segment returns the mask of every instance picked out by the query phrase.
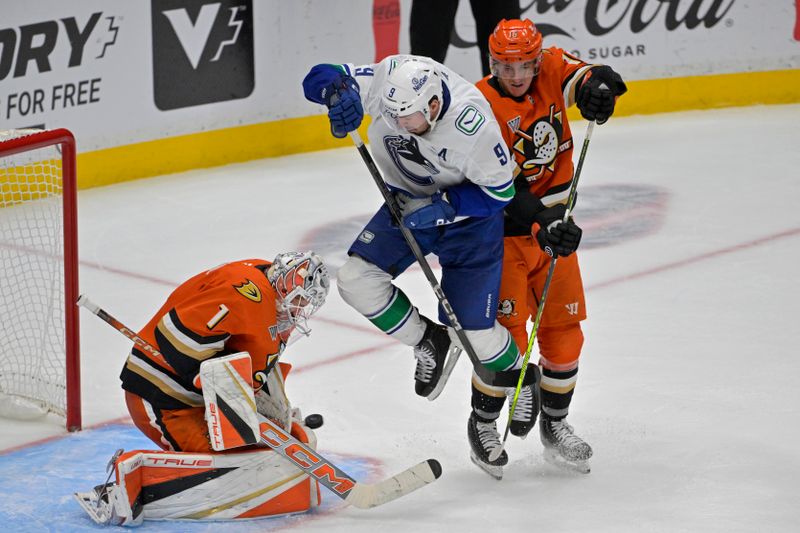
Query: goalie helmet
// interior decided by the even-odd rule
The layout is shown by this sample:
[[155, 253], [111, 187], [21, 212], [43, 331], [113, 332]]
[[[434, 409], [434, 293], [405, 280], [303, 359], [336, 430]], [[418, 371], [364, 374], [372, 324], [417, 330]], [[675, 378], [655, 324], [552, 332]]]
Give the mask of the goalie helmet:
[[497, 25], [489, 38], [490, 62], [492, 74], [498, 78], [510, 78], [515, 74], [519, 76], [532, 75], [537, 76], [541, 63], [542, 51], [542, 36], [535, 26], [529, 19], [521, 20], [517, 19], [507, 20], [503, 19]]
[[433, 65], [415, 58], [406, 60], [393, 68], [388, 77], [383, 89], [382, 98], [383, 114], [389, 123], [404, 129], [398, 119], [419, 113], [432, 130], [437, 119], [431, 117], [430, 103], [433, 98], [437, 98], [442, 103], [442, 79], [440, 74]]
[[290, 252], [278, 254], [267, 271], [267, 278], [277, 293], [278, 329], [285, 342], [294, 328], [302, 334], [307, 336], [310, 332], [307, 323], [308, 319], [324, 304], [330, 285], [329, 273], [320, 256], [310, 250], [306, 252]]

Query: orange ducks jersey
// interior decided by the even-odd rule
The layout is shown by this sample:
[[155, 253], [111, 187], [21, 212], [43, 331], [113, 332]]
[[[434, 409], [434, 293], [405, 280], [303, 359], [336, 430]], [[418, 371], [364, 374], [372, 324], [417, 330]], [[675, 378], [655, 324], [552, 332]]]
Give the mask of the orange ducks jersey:
[[179, 409], [204, 406], [202, 392], [193, 382], [198, 373], [201, 362], [215, 356], [247, 351], [252, 359], [255, 383], [263, 382], [263, 374], [274, 358], [280, 354], [284, 346], [278, 333], [276, 302], [276, 294], [265, 273], [271, 263], [259, 258], [228, 263], [194, 276], [176, 288], [158, 312], [137, 335], [159, 350], [156, 355], [133, 347], [120, 377], [124, 389], [143, 398], [156, 407], [163, 409]]
[[[565, 110], [575, 103], [577, 90], [591, 66], [557, 47], [543, 49], [541, 67], [528, 92], [520, 98], [509, 96], [502, 90], [497, 79], [489, 76], [479, 81], [476, 85], [490, 103], [504, 138], [517, 165], [515, 187], [519, 191], [527, 188], [546, 207], [567, 201], [573, 173], [572, 153], [573, 141]], [[506, 218], [506, 235], [530, 235], [530, 225], [523, 226]]]

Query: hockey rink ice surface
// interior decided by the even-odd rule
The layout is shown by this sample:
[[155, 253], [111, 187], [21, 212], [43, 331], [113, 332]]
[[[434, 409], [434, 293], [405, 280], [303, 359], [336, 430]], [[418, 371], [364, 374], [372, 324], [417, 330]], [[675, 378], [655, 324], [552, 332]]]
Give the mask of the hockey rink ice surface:
[[[289, 398], [306, 413], [323, 413], [326, 424], [317, 431], [320, 451], [360, 481], [374, 482], [430, 457], [440, 460], [444, 473], [437, 482], [395, 502], [370, 510], [351, 509], [323, 488], [323, 506], [305, 515], [236, 523], [145, 522], [145, 530], [196, 531], [410, 532], [619, 531], [795, 531], [800, 520], [797, 483], [800, 478], [800, 353], [798, 349], [800, 230], [800, 104], [619, 118], [595, 129], [580, 182], [576, 220], [585, 230], [580, 252], [589, 317], [584, 323], [586, 341], [569, 422], [595, 448], [589, 476], [567, 472], [544, 463], [537, 429], [524, 441], [510, 436], [504, 480], [494, 480], [470, 463], [466, 429], [470, 397], [468, 359], [463, 356], [441, 397], [432, 403], [413, 393], [414, 362], [410, 349], [382, 335], [341, 300], [336, 290], [312, 322], [313, 334], [290, 347], [282, 359], [295, 367], [286, 384]], [[279, 251], [313, 248], [325, 256], [334, 271], [344, 260], [347, 246], [381, 201], [377, 189], [354, 148], [344, 141], [341, 149], [245, 163], [86, 190], [79, 192], [80, 290], [131, 328], [141, 328], [177, 284], [198, 272], [227, 261], [255, 257], [270, 259]], [[83, 432], [65, 436], [61, 419], [0, 424], [0, 522], [6, 531], [86, 531], [98, 529], [70, 496], [105, 481], [105, 465], [115, 450], [153, 447], [130, 424], [117, 378], [131, 343], [90, 313], [81, 312]], [[413, 268], [397, 281], [424, 313], [435, 317], [435, 298], [419, 268]], [[587, 123], [573, 122], [577, 157]]]

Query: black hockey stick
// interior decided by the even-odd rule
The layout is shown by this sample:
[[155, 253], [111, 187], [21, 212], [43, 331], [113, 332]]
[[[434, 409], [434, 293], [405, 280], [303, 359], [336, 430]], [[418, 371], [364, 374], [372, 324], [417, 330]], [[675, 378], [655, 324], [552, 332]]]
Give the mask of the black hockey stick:
[[[477, 355], [455, 314], [441, 287], [410, 229], [403, 225], [402, 220], [401, 210], [395, 198], [386, 185], [379, 170], [359, 134], [357, 129], [349, 133], [381, 194], [391, 214], [424, 273], [460, 342], [470, 358], [477, 373], [487, 379], [491, 379]], [[429, 401], [435, 399], [442, 390], [454, 367], [458, 356], [458, 351], [449, 357], [436, 388], [428, 397]]]
[[[531, 355], [533, 344], [539, 327], [547, 296], [554, 272], [558, 256], [554, 254], [550, 262], [548, 271], [526, 351], [523, 360], [518, 381], [512, 401], [509, 407], [507, 422], [501, 446], [492, 451], [489, 456], [489, 461], [495, 461], [501, 454], [508, 436], [511, 422], [518, 400], [524, 378]], [[595, 121], [590, 121], [587, 128], [580, 155], [568, 196], [567, 207], [564, 215], [563, 222], [567, 222], [573, 207], [577, 186], [591, 137], [594, 129]]]
[[[374, 507], [387, 503], [412, 492], [438, 479], [442, 472], [440, 463], [435, 459], [429, 459], [375, 484], [362, 483], [355, 480], [330, 461], [297, 439], [267, 418], [259, 415], [260, 441], [268, 446], [292, 464], [322, 484], [347, 503], [362, 509]], [[159, 351], [119, 321], [82, 294], [77, 301], [78, 305], [84, 307], [110, 325], [145, 351], [160, 356]]]

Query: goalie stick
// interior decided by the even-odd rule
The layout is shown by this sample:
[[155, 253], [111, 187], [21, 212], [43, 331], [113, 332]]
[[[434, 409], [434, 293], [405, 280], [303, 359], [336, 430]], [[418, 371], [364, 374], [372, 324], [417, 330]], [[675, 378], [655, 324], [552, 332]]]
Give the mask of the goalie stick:
[[[366, 147], [357, 130], [353, 130], [349, 134], [378, 188], [381, 193], [388, 208], [433, 290], [459, 341], [469, 357], [477, 374], [484, 380], [492, 380], [491, 372], [483, 366], [459, 321], [456, 315], [410, 229], [403, 225], [402, 221], [401, 210], [396, 200], [387, 187], [371, 155]], [[432, 401], [441, 393], [455, 365], [460, 354], [460, 350], [452, 350], [448, 357], [437, 385], [427, 398]]]
[[[539, 327], [547, 296], [554, 272], [558, 256], [553, 254], [549, 267], [532, 330], [524, 357], [513, 399], [509, 407], [506, 427], [501, 445], [493, 450], [488, 456], [490, 463], [498, 459], [502, 453], [507, 440], [513, 415], [517, 404], [520, 392], [530, 358], [534, 341]], [[586, 131], [575, 173], [569, 192], [566, 210], [562, 222], [567, 222], [573, 207], [577, 186], [594, 127], [596, 121], [589, 121]]]
[[[260, 441], [268, 446], [288, 461], [329, 489], [347, 503], [361, 509], [367, 509], [384, 504], [406, 495], [436, 480], [441, 476], [442, 470], [440, 463], [434, 458], [423, 461], [395, 475], [374, 484], [358, 482], [334, 464], [268, 419], [259, 415], [259, 432]], [[103, 320], [147, 352], [155, 354], [161, 354], [155, 348], [93, 302], [86, 295], [81, 295], [76, 303]]]

